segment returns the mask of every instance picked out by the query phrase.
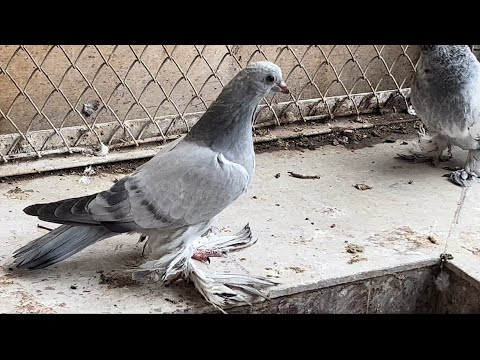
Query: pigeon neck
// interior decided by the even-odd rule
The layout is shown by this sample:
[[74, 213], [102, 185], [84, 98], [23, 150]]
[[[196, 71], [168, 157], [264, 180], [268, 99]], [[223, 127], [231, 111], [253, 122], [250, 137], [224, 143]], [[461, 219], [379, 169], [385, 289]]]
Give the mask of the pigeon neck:
[[231, 92], [225, 89], [223, 93], [213, 102], [209, 108], [190, 131], [186, 139], [207, 145], [216, 151], [224, 151], [232, 147], [235, 147], [234, 143], [238, 143], [242, 144], [247, 140], [252, 138], [252, 126], [253, 116], [256, 108], [264, 95], [253, 92], [240, 92], [236, 91], [236, 96], [230, 96]]

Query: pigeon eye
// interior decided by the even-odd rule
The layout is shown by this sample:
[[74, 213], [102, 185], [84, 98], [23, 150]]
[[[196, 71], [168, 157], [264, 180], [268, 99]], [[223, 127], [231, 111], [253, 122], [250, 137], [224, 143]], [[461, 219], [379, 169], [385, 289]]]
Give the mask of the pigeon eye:
[[275, 79], [272, 75], [268, 75], [266, 78], [266, 80], [268, 83], [272, 83], [276, 80]]

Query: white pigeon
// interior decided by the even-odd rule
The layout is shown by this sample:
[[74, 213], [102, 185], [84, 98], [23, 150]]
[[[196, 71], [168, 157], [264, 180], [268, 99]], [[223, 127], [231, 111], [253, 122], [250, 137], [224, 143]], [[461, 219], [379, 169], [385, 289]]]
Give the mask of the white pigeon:
[[468, 45], [421, 45], [420, 50], [420, 56], [411, 86], [411, 102], [417, 114], [428, 131], [428, 135], [424, 132], [420, 134], [419, 147], [409, 155], [399, 155], [406, 159], [413, 160], [432, 159], [435, 165], [444, 160], [443, 153], [447, 148], [451, 158], [451, 147], [454, 145], [469, 151], [464, 168], [450, 173], [449, 178], [455, 185], [466, 186], [472, 180], [480, 176], [480, 64]]

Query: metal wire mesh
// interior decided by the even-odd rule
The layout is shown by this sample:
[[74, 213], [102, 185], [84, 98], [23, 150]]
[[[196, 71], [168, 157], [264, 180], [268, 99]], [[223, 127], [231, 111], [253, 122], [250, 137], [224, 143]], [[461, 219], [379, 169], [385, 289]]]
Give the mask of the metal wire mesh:
[[274, 94], [265, 99], [257, 115], [255, 126], [280, 125], [294, 121], [315, 120], [349, 114], [355, 115], [379, 110], [385, 101], [382, 91], [402, 99], [406, 103], [406, 94], [418, 55], [418, 47], [406, 45], [313, 45], [307, 46], [285, 45], [245, 45], [141, 46], [137, 45], [107, 46], [10, 45], [0, 47], [0, 158], [5, 162], [16, 159], [33, 158], [56, 153], [91, 152], [101, 144], [107, 145], [110, 149], [158, 141], [164, 142], [188, 131], [219, 93], [224, 85], [242, 68], [251, 62], [267, 59], [278, 64], [291, 91], [290, 95]]

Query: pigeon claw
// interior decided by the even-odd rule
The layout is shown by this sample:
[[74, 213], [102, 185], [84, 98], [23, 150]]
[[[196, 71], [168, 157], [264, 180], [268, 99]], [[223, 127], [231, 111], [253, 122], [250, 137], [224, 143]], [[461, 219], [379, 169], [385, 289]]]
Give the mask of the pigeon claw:
[[205, 263], [209, 263], [210, 265], [210, 257], [221, 257], [226, 256], [224, 252], [220, 250], [196, 250], [192, 256], [192, 259]]
[[470, 186], [470, 185], [474, 179], [477, 179], [477, 175], [469, 173], [466, 171], [462, 169], [463, 170], [459, 170], [451, 172], [448, 177], [451, 182], [457, 186], [466, 187]]

